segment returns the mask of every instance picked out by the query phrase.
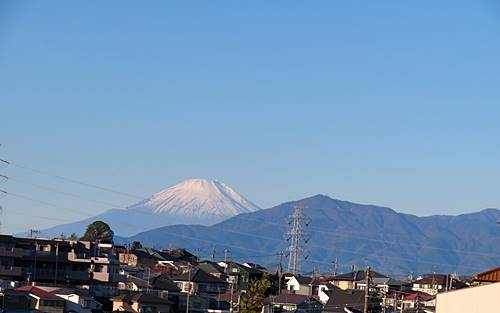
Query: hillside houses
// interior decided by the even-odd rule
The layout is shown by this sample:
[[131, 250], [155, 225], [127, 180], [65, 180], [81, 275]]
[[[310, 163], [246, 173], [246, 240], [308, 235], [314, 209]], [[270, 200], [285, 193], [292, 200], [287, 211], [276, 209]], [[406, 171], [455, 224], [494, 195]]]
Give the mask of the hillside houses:
[[[119, 311], [137, 313], [146, 311], [176, 313], [192, 312], [205, 313], [224, 313], [237, 312], [243, 302], [251, 298], [250, 285], [254, 281], [266, 278], [269, 282], [262, 299], [262, 312], [319, 313], [361, 312], [365, 299], [365, 288], [369, 293], [369, 307], [372, 313], [380, 313], [384, 307], [387, 313], [393, 311], [413, 312], [433, 312], [436, 302], [436, 296], [448, 290], [468, 287], [455, 276], [439, 274], [423, 275], [415, 280], [403, 283], [377, 271], [371, 271], [367, 287], [365, 271], [353, 271], [332, 276], [324, 275], [314, 276], [285, 273], [279, 278], [276, 269], [268, 269], [252, 262], [200, 260], [185, 249], [159, 250], [140, 246], [130, 249], [124, 246], [101, 245], [88, 242], [37, 238], [18, 238], [10, 236], [0, 236], [0, 260], [4, 266], [0, 292], [2, 306], [11, 310], [40, 310], [52, 313], [64, 313], [68, 312], [89, 313]], [[490, 284], [500, 277], [498, 268], [477, 274], [473, 279], [475, 284]], [[18, 303], [27, 302], [25, 306]]]

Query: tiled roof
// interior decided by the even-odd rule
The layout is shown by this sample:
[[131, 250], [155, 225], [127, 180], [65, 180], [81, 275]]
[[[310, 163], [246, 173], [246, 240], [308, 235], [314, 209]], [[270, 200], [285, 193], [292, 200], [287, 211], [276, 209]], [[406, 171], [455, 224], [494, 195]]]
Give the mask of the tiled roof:
[[115, 300], [120, 300], [124, 302], [134, 302], [150, 304], [171, 304], [171, 301], [168, 300], [164, 298], [162, 298], [154, 294], [144, 293], [131, 293], [127, 294], [123, 294], [112, 299]]
[[[345, 274], [340, 274], [331, 278], [331, 280], [336, 280], [357, 281], [364, 280], [365, 278], [365, 271], [353, 271], [355, 272], [343, 273]], [[371, 271], [370, 273], [370, 277], [373, 278], [390, 278], [388, 277], [375, 271]]]
[[403, 299], [405, 301], [413, 301], [418, 299], [419, 300], [427, 301], [432, 299], [435, 297], [433, 296], [423, 292], [417, 292], [404, 296]]
[[282, 294], [278, 295], [272, 295], [264, 299], [264, 304], [295, 304], [297, 305], [302, 303], [311, 299], [315, 301], [312, 297], [306, 295], [290, 294]]
[[135, 284], [137, 287], [142, 288], [146, 288], [151, 287], [151, 284], [146, 280], [130, 275], [128, 275], [127, 278], [127, 282], [129, 282]]
[[182, 274], [182, 275], [175, 276], [171, 278], [174, 281], [189, 281], [197, 283], [218, 283], [225, 284], [226, 282], [198, 268], [194, 272]]
[[363, 307], [364, 299], [365, 295], [363, 290], [343, 290], [339, 288], [333, 288], [329, 293], [330, 297], [327, 303], [324, 308], [323, 312], [334, 313], [344, 313], [344, 307], [348, 307], [354, 310], [362, 311]]
[[174, 282], [164, 275], [159, 275], [153, 279], [153, 283], [152, 284], [155, 289], [165, 290], [171, 292], [178, 292], [181, 290], [180, 289]]
[[39, 298], [48, 299], [61, 300], [63, 299], [53, 294], [41, 289], [34, 286], [24, 286], [15, 289], [16, 291], [20, 291], [29, 293]]
[[477, 274], [472, 278], [476, 281], [493, 282], [499, 282], [500, 280], [500, 266], [496, 268], [490, 269]]

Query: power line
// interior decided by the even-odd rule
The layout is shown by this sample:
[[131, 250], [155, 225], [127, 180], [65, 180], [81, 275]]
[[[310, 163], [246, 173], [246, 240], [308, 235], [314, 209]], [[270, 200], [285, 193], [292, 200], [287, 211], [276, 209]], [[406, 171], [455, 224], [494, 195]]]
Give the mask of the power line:
[[[65, 210], [71, 210], [71, 211], [80, 213], [82, 212], [65, 206], [61, 206], [56, 204], [40, 200], [20, 194], [8, 192], [0, 189], [0, 194], [11, 195], [16, 197], [43, 204], [43, 205], [61, 208]], [[337, 251], [345, 251], [354, 254], [361, 255], [366, 257], [368, 255], [365, 253], [358, 252], [348, 249], [342, 249], [342, 248], [313, 245], [309, 244], [310, 247], [315, 247], [326, 250]], [[281, 242], [281, 239], [273, 238], [269, 236], [262, 236], [231, 230], [225, 229], [224, 231], [261, 239], [274, 241]], [[387, 259], [400, 260], [404, 260], [415, 261], [415, 258], [392, 257], [385, 255], [379, 255], [375, 253], [370, 254], [375, 257], [382, 257]], [[207, 241], [212, 243], [217, 243], [220, 245], [231, 246], [237, 249], [240, 249], [252, 251], [256, 251], [260, 252], [260, 250], [244, 248], [240, 246], [229, 245], [221, 242], [212, 241]], [[436, 262], [424, 261], [417, 261], [420, 263], [436, 265], [453, 266], [449, 264]], [[324, 261], [315, 260], [308, 259], [309, 262], [325, 264], [332, 264]], [[208, 242], [197, 237], [191, 237], [191, 239], [201, 241]], [[463, 266], [461, 267], [475, 269], [481, 269], [473, 266]], [[125, 223], [126, 225], [135, 226], [131, 224]], [[28, 214], [24, 216], [31, 216], [31, 214]]]
[[[479, 252], [451, 249], [407, 243], [403, 243], [396, 241], [390, 241], [383, 239], [379, 239], [363, 236], [355, 236], [345, 233], [347, 230], [337, 231], [333, 231], [316, 227], [308, 227], [308, 231], [326, 234], [334, 234], [338, 236], [382, 243], [386, 245], [388, 244], [399, 245], [418, 248], [419, 249], [428, 249], [452, 252], [463, 254], [487, 256], [494, 257], [500, 257], [500, 254], [491, 254]], [[36, 169], [23, 165], [2, 159], [0, 159], [4, 164], [10, 165], [45, 175], [68, 181], [74, 183], [106, 191], [137, 198], [141, 200], [148, 197], [141, 197], [120, 191], [84, 182], [71, 178], [65, 177], [45, 171]], [[49, 190], [70, 196], [80, 198], [88, 201], [95, 202], [105, 203], [108, 205], [119, 208], [124, 207], [122, 206], [95, 200], [87, 199], [86, 198], [75, 194], [71, 194], [48, 187], [38, 185], [25, 181], [22, 183], [30, 184], [39, 188]], [[283, 226], [279, 223], [274, 223], [257, 219], [253, 219], [246, 216], [237, 216], [240, 218], [248, 220], [253, 220], [270, 225]], [[366, 234], [366, 232], [360, 232], [360, 234]], [[19, 181], [19, 179], [11, 178]], [[380, 233], [373, 233], [378, 235]], [[384, 233], [387, 235], [391, 233]], [[395, 232], [394, 235], [398, 235]], [[351, 231], [350, 231], [352, 233], [356, 233]]]
[[40, 189], [52, 192], [71, 197], [80, 199], [98, 204], [107, 206], [111, 208], [123, 208], [128, 205], [120, 205], [104, 201], [91, 199], [85, 197], [77, 194], [67, 192], [57, 189], [37, 184], [11, 176], [0, 175], [0, 183], [2, 182], [2, 178], [6, 180], [10, 180], [22, 183]]
[[[350, 238], [357, 238], [363, 240], [378, 242], [385, 244], [383, 245], [395, 244], [405, 246], [410, 246], [422, 249], [431, 249], [474, 255], [497, 257], [500, 255], [493, 254], [489, 254], [471, 251], [465, 251], [453, 249], [440, 248], [436, 247], [410, 244], [409, 243], [393, 242], [382, 239], [369, 238], [365, 237], [359, 237], [326, 230], [318, 228], [309, 228], [310, 231], [328, 234], [335, 234], [338, 236], [342, 236]], [[9, 165], [13, 165], [17, 167], [28, 169], [38, 173], [42, 173], [45, 175], [51, 176], [77, 183], [79, 184], [88, 185], [96, 188], [105, 190], [110, 188], [102, 187], [53, 174], [31, 168], [0, 159], [0, 162]], [[51, 203], [20, 195], [15, 195], [25, 199], [42, 203], [46, 205], [61, 207], [61, 206]], [[282, 226], [281, 224], [264, 221], [241, 216], [237, 218], [242, 218], [248, 220], [256, 220], [262, 223], [266, 223], [266, 224]], [[419, 263], [429, 263], [439, 265], [444, 265], [451, 266], [451, 265], [442, 263], [421, 261]], [[396, 259], [413, 260], [415, 259], [388, 257], [384, 255], [381, 257]], [[328, 250], [333, 249], [322, 246], [320, 248]], [[116, 191], [119, 194], [127, 194], [119, 191]], [[255, 235], [249, 234], [245, 235], [257, 237]], [[339, 248], [334, 248], [336, 250], [343, 250]], [[376, 254], [372, 254], [372, 256], [379, 256]], [[138, 197], [129, 194], [129, 196]], [[67, 207], [63, 207], [64, 209], [68, 209]], [[361, 253], [353, 253], [357, 255]], [[69, 210], [76, 211], [71, 209]], [[2, 195], [1, 191], [0, 195]]]
[[31, 171], [38, 174], [47, 176], [75, 184], [81, 185], [87, 187], [96, 189], [124, 196], [141, 200], [147, 198], [116, 190], [106, 187], [97, 185], [67, 177], [45, 171], [26, 166], [18, 163], [16, 163], [2, 159], [0, 159], [0, 163], [1, 162], [9, 166], [12, 166], [26, 170]]

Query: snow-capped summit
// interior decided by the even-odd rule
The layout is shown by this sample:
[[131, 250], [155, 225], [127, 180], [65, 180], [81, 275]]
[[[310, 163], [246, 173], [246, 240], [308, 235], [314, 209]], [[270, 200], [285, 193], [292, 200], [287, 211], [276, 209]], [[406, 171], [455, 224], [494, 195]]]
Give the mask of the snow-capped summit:
[[260, 208], [245, 198], [229, 186], [216, 180], [198, 179], [188, 179], [176, 185], [159, 192], [149, 198], [138, 203], [128, 208], [130, 210], [146, 210], [158, 214], [168, 214], [198, 217], [210, 216], [229, 217], [244, 213], [253, 212], [259, 210]]
[[77, 222], [53, 227], [42, 231], [43, 236], [54, 237], [62, 233], [69, 234], [75, 231], [82, 236], [87, 225], [96, 220], [102, 220], [109, 224], [116, 235], [127, 236], [165, 226], [182, 224], [187, 225], [212, 225], [223, 221], [238, 214], [251, 212], [259, 210], [258, 206], [246, 199], [233, 189], [222, 182], [203, 179], [189, 179], [169, 188], [159, 192], [148, 198], [125, 209], [112, 209], [90, 218]]

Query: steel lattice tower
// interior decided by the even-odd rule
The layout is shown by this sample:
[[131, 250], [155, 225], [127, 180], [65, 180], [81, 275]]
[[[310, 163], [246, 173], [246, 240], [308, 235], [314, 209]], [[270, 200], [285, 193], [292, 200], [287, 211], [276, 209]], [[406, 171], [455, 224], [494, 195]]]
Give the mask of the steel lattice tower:
[[310, 220], [303, 212], [303, 208], [296, 206], [293, 211], [289, 218], [288, 225], [289, 223], [289, 229], [287, 233], [286, 238], [289, 243], [289, 245], [287, 249], [288, 253], [288, 272], [295, 274], [300, 273], [302, 266], [302, 262], [304, 258], [307, 258], [306, 254], [305, 245], [309, 240], [306, 233], [305, 229], [310, 224]]

